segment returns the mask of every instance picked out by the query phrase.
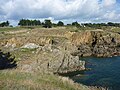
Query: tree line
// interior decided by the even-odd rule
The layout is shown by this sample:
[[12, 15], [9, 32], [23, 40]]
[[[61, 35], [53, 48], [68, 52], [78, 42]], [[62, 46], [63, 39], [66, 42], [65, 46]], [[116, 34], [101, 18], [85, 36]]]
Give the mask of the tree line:
[[52, 28], [52, 26], [64, 26], [64, 23], [61, 21], [60, 20], [57, 24], [53, 23], [52, 22], [52, 21], [47, 19], [45, 20], [44, 21], [44, 22], [39, 21], [41, 20], [31, 20], [25, 19], [21, 19], [18, 24], [20, 26], [37, 26], [41, 25], [46, 28]]
[[33, 20], [25, 19], [21, 19], [18, 24], [18, 25], [23, 26], [34, 26], [41, 25], [41, 24], [40, 20]]
[[2, 22], [0, 23], [0, 27], [8, 27], [10, 23], [8, 22], [10, 21], [5, 21], [7, 22]]
[[[78, 28], [81, 27], [88, 27], [97, 29], [101, 29], [102, 27], [107, 26], [120, 27], [120, 23], [115, 23], [111, 22], [105, 23], [81, 23], [81, 24], [76, 21], [77, 22], [73, 22], [70, 24], [65, 25], [64, 22], [60, 21], [56, 22], [58, 23], [53, 23], [51, 20], [47, 19], [42, 22], [39, 20], [33, 20], [25, 19], [21, 19], [18, 24], [20, 26], [41, 26], [46, 28], [50, 28], [58, 26], [74, 26]], [[0, 23], [0, 27], [6, 27], [10, 26], [9, 23], [10, 25], [9, 21], [4, 22]]]
[[120, 27], [120, 23], [115, 23], [110, 22], [106, 23], [87, 23], [81, 24], [82, 26], [94, 28], [101, 29], [101, 27], [106, 26], [107, 26]]

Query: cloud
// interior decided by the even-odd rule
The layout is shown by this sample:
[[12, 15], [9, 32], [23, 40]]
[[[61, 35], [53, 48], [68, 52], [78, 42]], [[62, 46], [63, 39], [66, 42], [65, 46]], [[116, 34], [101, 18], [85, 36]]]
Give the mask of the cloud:
[[0, 20], [6, 20], [8, 19], [13, 21], [14, 20], [18, 20], [22, 18], [31, 18], [33, 19], [38, 18], [36, 19], [48, 18], [50, 17], [54, 19], [55, 20], [73, 21], [74, 20], [82, 22], [83, 21], [98, 21], [103, 20], [110, 21], [108, 20], [116, 21], [119, 17], [120, 19], [120, 10], [118, 9], [117, 8], [118, 5], [116, 0], [0, 0]]
[[116, 0], [103, 0], [102, 2], [105, 7], [111, 6], [115, 4], [116, 4]]

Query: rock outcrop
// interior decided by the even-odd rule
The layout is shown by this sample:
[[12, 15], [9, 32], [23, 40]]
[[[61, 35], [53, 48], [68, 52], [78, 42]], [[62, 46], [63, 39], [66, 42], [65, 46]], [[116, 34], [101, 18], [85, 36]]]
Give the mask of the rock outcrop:
[[49, 46], [43, 46], [43, 47], [38, 49], [36, 52], [35, 58], [34, 56], [35, 61], [30, 64], [30, 69], [32, 65], [32, 68], [35, 70], [40, 70], [48, 72], [59, 73], [64, 73], [76, 71], [85, 70], [85, 61], [81, 61], [78, 56], [73, 56], [67, 51], [63, 51], [59, 49], [51, 47], [53, 46], [51, 45], [47, 45]]
[[[36, 50], [38, 51], [32, 51], [32, 55], [34, 56], [29, 55], [27, 58], [27, 54], [26, 56], [22, 56], [20, 60], [21, 60], [22, 64], [21, 63], [21, 68], [23, 68], [23, 70], [27, 69], [28, 71], [31, 70], [37, 70], [50, 71], [56, 73], [56, 72], [61, 73], [70, 72], [78, 70], [84, 70], [85, 68], [85, 62], [80, 60], [79, 57], [91, 56], [104, 57], [108, 57], [116, 55], [120, 55], [120, 34], [111, 32], [103, 31], [87, 31], [75, 32], [65, 31], [47, 30], [35, 30], [34, 32], [30, 31], [25, 33], [21, 33], [21, 35], [18, 33], [14, 35], [13, 36], [14, 33], [10, 34], [12, 35], [5, 36], [5, 38], [1, 37], [0, 40], [0, 46], [6, 48], [8, 51], [9, 49], [7, 48], [14, 48], [10, 51], [12, 51], [16, 50], [16, 53], [20, 53], [18, 52], [22, 50], [19, 50], [19, 49], [24, 48]], [[23, 62], [29, 62], [29, 64], [23, 64]], [[29, 51], [30, 54], [30, 51], [28, 50], [25, 52]], [[35, 48], [37, 49], [32, 49]]]
[[76, 37], [76, 34], [71, 37], [71, 42], [75, 45], [76, 45], [78, 49], [73, 53], [72, 53], [73, 55], [84, 56], [90, 56], [105, 57], [109, 57], [111, 56], [120, 55], [120, 35], [118, 33], [114, 33], [102, 31], [87, 31], [89, 32], [85, 31], [87, 32], [82, 32], [82, 34], [80, 33], [76, 33], [78, 34]]
[[79, 60], [79, 57], [77, 56], [73, 56], [69, 54], [65, 53], [66, 54], [63, 54], [62, 58], [60, 55], [61, 59], [53, 60], [49, 62], [48, 63], [48, 70], [49, 70], [55, 73], [66, 73], [75, 71], [79, 70], [77, 71], [84, 70], [85, 70], [85, 61], [83, 61]]
[[[6, 33], [0, 34], [0, 48], [3, 48], [1, 49], [9, 51], [12, 53], [16, 56], [17, 66], [17, 71], [30, 72], [28, 73], [33, 72], [32, 75], [35, 72], [45, 73], [44, 74], [49, 72], [50, 73], [65, 73], [83, 70], [85, 70], [85, 61], [80, 60], [80, 57], [85, 56], [92, 56], [92, 55], [100, 57], [107, 56], [120, 55], [120, 35], [116, 33], [107, 32], [101, 31], [90, 31], [74, 32], [61, 30], [51, 29], [46, 30], [42, 29], [44, 30], [32, 30], [18, 31], [16, 32], [14, 31]], [[88, 90], [97, 90], [96, 87], [91, 88], [89, 89], [88, 87]]]

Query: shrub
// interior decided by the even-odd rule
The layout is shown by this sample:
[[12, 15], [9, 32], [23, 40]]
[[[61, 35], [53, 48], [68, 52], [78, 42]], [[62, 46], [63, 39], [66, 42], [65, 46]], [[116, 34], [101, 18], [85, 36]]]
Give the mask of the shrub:
[[15, 59], [15, 57], [11, 57], [13, 56], [9, 53], [11, 52], [5, 53], [3, 53], [0, 49], [0, 70], [4, 69], [13, 68], [17, 66]]

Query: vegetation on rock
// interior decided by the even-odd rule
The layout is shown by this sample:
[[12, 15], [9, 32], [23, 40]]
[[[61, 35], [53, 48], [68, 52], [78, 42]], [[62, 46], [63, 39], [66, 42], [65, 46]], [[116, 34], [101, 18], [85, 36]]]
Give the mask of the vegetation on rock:
[[15, 59], [15, 57], [11, 57], [11, 56], [10, 52], [6, 53], [3, 53], [1, 50], [0, 52], [0, 71], [2, 69], [6, 69], [13, 68], [17, 66]]

